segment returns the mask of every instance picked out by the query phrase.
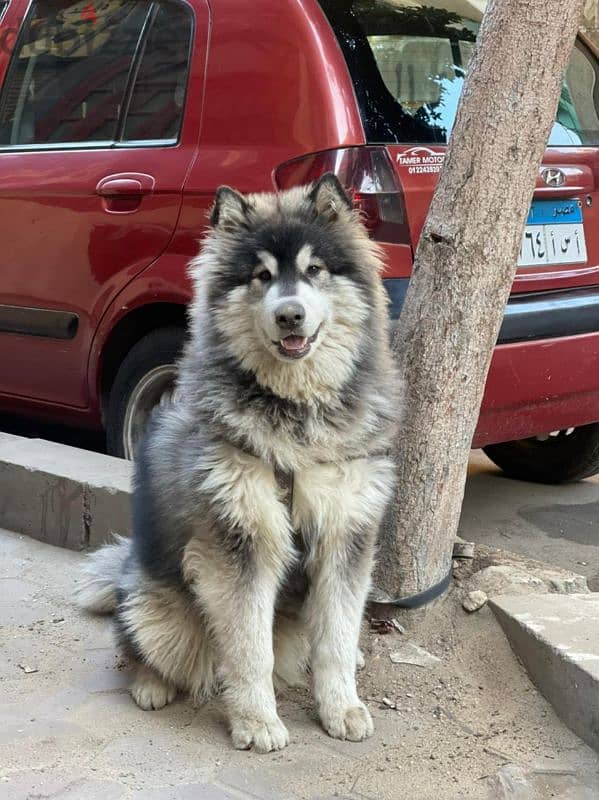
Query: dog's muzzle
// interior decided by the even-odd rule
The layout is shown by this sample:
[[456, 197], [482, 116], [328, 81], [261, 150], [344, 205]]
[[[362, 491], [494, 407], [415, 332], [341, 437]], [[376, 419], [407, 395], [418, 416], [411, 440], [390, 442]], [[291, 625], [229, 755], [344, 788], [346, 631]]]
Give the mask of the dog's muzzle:
[[274, 312], [275, 323], [282, 336], [278, 341], [273, 342], [278, 348], [280, 354], [290, 359], [299, 359], [307, 355], [313, 342], [315, 341], [318, 331], [311, 337], [304, 335], [303, 327], [306, 317], [306, 312], [302, 303], [296, 300], [286, 300], [275, 308]]
[[312, 345], [316, 340], [320, 331], [320, 325], [315, 333], [309, 337], [302, 336], [295, 334], [291, 334], [283, 338], [277, 342], [273, 342], [278, 348], [280, 354], [290, 359], [301, 359], [309, 353]]

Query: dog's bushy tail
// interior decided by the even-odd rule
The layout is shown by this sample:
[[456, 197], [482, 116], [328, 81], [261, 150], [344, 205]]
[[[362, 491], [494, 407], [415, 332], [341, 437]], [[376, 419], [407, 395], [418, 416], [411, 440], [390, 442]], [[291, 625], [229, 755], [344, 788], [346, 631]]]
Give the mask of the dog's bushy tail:
[[122, 570], [122, 566], [130, 551], [131, 542], [126, 538], [115, 534], [113, 542], [104, 546], [86, 557], [79, 583], [75, 590], [75, 601], [82, 609], [99, 614], [115, 612], [117, 605], [117, 589]]

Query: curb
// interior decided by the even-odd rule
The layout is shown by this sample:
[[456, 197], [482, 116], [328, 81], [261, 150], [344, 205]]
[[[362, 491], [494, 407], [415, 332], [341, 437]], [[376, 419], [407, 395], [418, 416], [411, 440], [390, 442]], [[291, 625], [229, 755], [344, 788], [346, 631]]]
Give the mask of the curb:
[[130, 530], [130, 505], [133, 468], [131, 462], [40, 439], [32, 439], [0, 433], [0, 526], [50, 544], [76, 550], [95, 548], [110, 538], [113, 531], [125, 534]]
[[523, 663], [533, 681], [566, 725], [595, 750], [599, 752], [599, 593], [579, 594], [505, 595], [488, 600], [515, 653]]

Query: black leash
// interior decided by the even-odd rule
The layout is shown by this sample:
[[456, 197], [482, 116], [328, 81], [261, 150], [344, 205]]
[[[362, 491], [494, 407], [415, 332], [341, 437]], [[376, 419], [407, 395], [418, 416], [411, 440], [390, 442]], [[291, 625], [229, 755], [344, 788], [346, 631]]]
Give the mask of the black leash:
[[452, 577], [452, 569], [450, 568], [448, 574], [439, 582], [423, 592], [402, 598], [385, 600], [379, 600], [373, 597], [372, 602], [384, 604], [403, 609], [414, 609], [419, 608], [429, 603], [433, 600], [441, 596], [449, 587]]

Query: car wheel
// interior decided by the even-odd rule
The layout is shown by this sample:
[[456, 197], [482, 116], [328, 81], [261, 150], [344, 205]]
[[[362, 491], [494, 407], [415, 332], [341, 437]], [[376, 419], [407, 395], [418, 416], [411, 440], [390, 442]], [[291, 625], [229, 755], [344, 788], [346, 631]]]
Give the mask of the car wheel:
[[167, 400], [172, 396], [177, 370], [177, 361], [181, 353], [185, 336], [185, 331], [177, 326], [153, 330], [134, 345], [123, 361], [117, 373], [109, 395], [106, 418], [106, 429], [107, 447], [109, 454], [123, 458], [132, 459], [152, 411], [158, 404]]
[[551, 484], [576, 481], [599, 473], [599, 423], [587, 425], [553, 432], [549, 434], [488, 446], [483, 449], [487, 456], [509, 476], [522, 480]]

